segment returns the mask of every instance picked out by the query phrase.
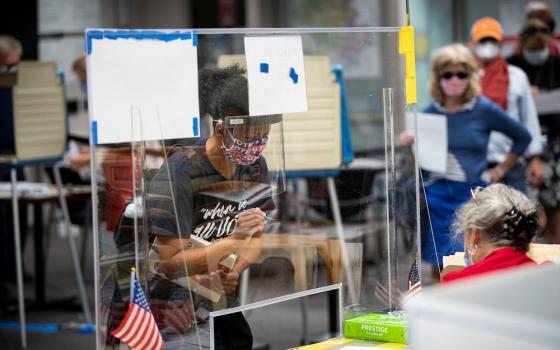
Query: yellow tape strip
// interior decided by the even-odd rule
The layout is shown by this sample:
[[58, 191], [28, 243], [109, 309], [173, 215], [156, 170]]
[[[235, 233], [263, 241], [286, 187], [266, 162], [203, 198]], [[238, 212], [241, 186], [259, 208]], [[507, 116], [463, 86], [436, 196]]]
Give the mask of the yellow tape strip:
[[400, 28], [399, 37], [399, 53], [405, 55], [405, 66], [406, 74], [405, 78], [406, 98], [406, 104], [414, 104], [417, 102], [416, 95], [416, 81], [415, 58], [414, 35], [414, 30], [413, 26], [405, 26]]
[[347, 343], [352, 342], [352, 340], [350, 339], [331, 339], [320, 343], [299, 347], [292, 349], [293, 350], [322, 350], [332, 348], [333, 346], [346, 344]]
[[[327, 350], [335, 346], [347, 344], [352, 343], [355, 340], [344, 338], [335, 338], [320, 343], [299, 347], [293, 348], [290, 350]], [[356, 346], [365, 348], [380, 349], [403, 349], [407, 348], [407, 344], [391, 343], [381, 343], [373, 342], [366, 345], [367, 341], [358, 341], [360, 345], [356, 344]]]
[[376, 348], [380, 348], [395, 349], [403, 349], [407, 347], [408, 346], [404, 344], [392, 343], [384, 343], [386, 344], [381, 344], [376, 346]]

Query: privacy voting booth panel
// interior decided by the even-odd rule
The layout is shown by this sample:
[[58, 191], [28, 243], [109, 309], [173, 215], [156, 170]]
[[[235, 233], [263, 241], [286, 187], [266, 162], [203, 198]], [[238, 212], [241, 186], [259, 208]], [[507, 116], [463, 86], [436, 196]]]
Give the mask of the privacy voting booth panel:
[[[259, 333], [250, 311], [316, 294], [330, 300], [329, 313], [339, 333], [344, 319], [370, 312], [398, 310], [412, 280], [417, 278], [414, 265], [418, 258], [417, 172], [411, 151], [395, 145], [406, 110], [415, 111], [406, 94], [405, 57], [399, 53], [399, 28], [319, 28], [315, 29], [147, 30], [87, 30], [89, 106], [93, 163], [97, 349], [111, 349], [125, 341], [140, 347], [158, 341], [158, 331], [166, 349], [241, 348]], [[133, 268], [157, 325], [141, 334], [126, 331]], [[375, 135], [362, 141], [365, 152], [357, 164], [343, 164], [342, 146], [348, 126], [376, 130]], [[279, 332], [282, 324], [305, 322], [298, 313], [282, 313], [270, 318]], [[321, 199], [330, 215], [319, 223], [311, 214], [317, 201]], [[333, 66], [356, 68], [342, 83], [332, 73]], [[312, 175], [320, 190], [302, 192], [296, 187]], [[350, 196], [337, 197], [343, 190]], [[294, 207], [295, 198], [303, 199]]]
[[40, 62], [24, 61], [18, 67], [17, 72], [5, 73], [0, 73], [0, 161], [6, 162], [19, 161], [32, 161], [40, 159], [57, 159], [63, 154], [65, 143], [65, 122], [64, 95], [60, 77], [57, 73], [55, 64], [50, 62]]

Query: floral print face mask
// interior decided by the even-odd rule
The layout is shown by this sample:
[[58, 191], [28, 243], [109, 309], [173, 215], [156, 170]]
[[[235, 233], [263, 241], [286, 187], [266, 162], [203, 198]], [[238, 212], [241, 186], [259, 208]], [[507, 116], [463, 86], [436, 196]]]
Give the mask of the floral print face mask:
[[244, 142], [237, 138], [230, 134], [232, 142], [232, 146], [228, 147], [222, 142], [222, 148], [226, 156], [229, 161], [237, 164], [245, 166], [253, 164], [260, 157], [266, 146], [268, 142], [268, 137], [264, 137], [250, 142]]

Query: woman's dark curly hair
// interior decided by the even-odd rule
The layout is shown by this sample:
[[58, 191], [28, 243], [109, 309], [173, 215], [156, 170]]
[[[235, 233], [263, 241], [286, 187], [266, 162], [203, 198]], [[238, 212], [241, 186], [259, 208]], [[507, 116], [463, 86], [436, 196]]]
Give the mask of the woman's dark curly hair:
[[210, 115], [214, 120], [221, 119], [227, 116], [240, 116], [249, 114], [248, 99], [248, 88], [247, 79], [242, 75], [246, 72], [236, 64], [225, 68], [206, 68], [199, 71], [199, 102], [201, 115]]

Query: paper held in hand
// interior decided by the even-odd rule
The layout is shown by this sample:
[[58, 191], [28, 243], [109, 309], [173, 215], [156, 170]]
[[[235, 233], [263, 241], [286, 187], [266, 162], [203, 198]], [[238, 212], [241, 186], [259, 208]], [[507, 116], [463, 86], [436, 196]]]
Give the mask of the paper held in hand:
[[541, 91], [538, 95], [534, 97], [536, 107], [538, 114], [542, 115], [553, 114], [560, 114], [560, 89], [554, 89], [556, 90], [545, 91]]
[[[209, 286], [199, 282], [192, 277], [185, 276], [170, 280], [170, 281], [199, 295], [215, 303], [218, 303], [223, 294], [213, 290]], [[159, 266], [160, 259], [159, 254], [153, 246], [148, 257], [149, 271], [167, 279], [166, 276], [159, 272]], [[223, 270], [228, 271], [232, 269], [238, 256], [231, 254], [219, 262], [219, 268]], [[189, 249], [199, 248], [210, 245], [211, 243], [192, 234], [189, 239], [190, 242]]]
[[[422, 169], [439, 173], [445, 173], [447, 168], [448, 148], [447, 121], [445, 115], [425, 113], [416, 113], [416, 133], [415, 138], [418, 143], [417, 148], [413, 146], [413, 150], [418, 150], [418, 161], [419, 165]], [[405, 126], [407, 132], [413, 135], [415, 134], [414, 113], [406, 113]]]

